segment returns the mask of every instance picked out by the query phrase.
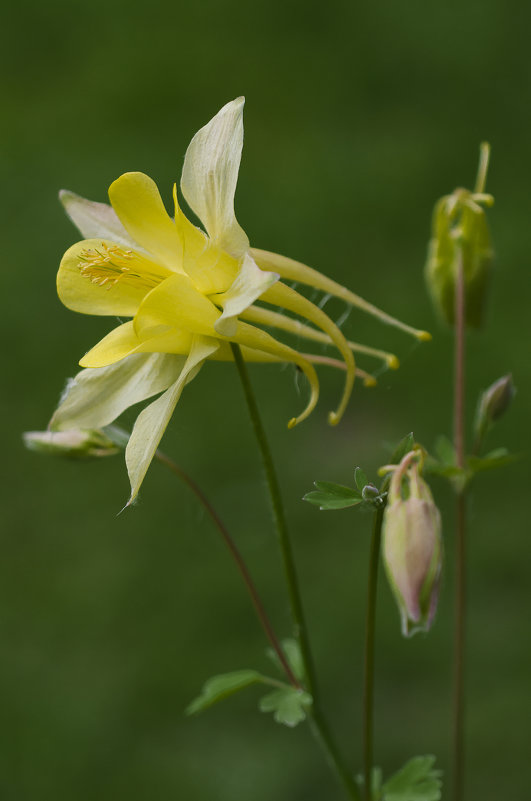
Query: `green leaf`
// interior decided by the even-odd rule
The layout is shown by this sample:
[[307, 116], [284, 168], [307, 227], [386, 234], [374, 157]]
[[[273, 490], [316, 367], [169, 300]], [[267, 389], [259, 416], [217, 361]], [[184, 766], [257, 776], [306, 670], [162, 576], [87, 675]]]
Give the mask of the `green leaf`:
[[357, 489], [329, 482], [319, 481], [315, 481], [314, 486], [319, 490], [335, 496], [344, 498], [361, 497], [360, 493]]
[[302, 499], [315, 505], [319, 506], [321, 510], [328, 510], [341, 509], [355, 506], [361, 503], [363, 499], [359, 498], [343, 499], [331, 496], [325, 493], [315, 491], [307, 494]]
[[368, 482], [366, 475], [360, 467], [356, 467], [355, 474], [355, 480], [357, 488], [361, 492]]
[[242, 670], [214, 676], [207, 680], [203, 687], [200, 695], [190, 703], [186, 710], [186, 714], [191, 715], [204, 710], [227, 697], [249, 686], [259, 683], [267, 683], [270, 681], [266, 677], [254, 670]]
[[[287, 661], [296, 678], [303, 682], [305, 675], [304, 664], [299, 644], [295, 639], [288, 638], [281, 641], [281, 646]], [[283, 673], [283, 669], [277, 654], [273, 648], [268, 648], [266, 654]]]
[[389, 461], [389, 464], [398, 464], [406, 454], [413, 450], [415, 443], [414, 434], [411, 432], [403, 438], [395, 448]]
[[304, 691], [291, 687], [286, 687], [288, 688], [275, 690], [262, 698], [259, 704], [260, 711], [265, 712], [273, 712], [274, 720], [291, 728], [306, 719], [306, 710], [312, 703], [312, 697]]
[[431, 755], [413, 757], [383, 785], [383, 801], [438, 801], [441, 797], [441, 771], [434, 769], [435, 757]]
[[434, 448], [436, 455], [441, 463], [446, 466], [455, 466], [457, 462], [455, 448], [451, 441], [446, 436], [442, 435], [436, 439]]
[[329, 482], [319, 481], [315, 481], [314, 484], [317, 489], [306, 494], [302, 499], [318, 506], [323, 510], [327, 510], [347, 508], [361, 503], [363, 499], [360, 492], [356, 489]]
[[425, 462], [425, 470], [426, 472], [442, 476], [451, 479], [466, 479], [467, 473], [465, 469], [452, 465], [445, 465], [434, 460], [430, 460]]
[[470, 456], [468, 459], [468, 467], [471, 475], [475, 475], [476, 473], [501, 467], [514, 462], [521, 458], [519, 455], [511, 454], [504, 448], [499, 448], [490, 452], [483, 457]]

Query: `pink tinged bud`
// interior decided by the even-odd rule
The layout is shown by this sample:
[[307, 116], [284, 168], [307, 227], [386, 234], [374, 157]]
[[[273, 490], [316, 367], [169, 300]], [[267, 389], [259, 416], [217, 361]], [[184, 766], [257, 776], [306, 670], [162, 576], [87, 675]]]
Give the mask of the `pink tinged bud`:
[[[418, 631], [428, 631], [435, 616], [437, 606], [442, 560], [441, 518], [428, 486], [419, 475], [419, 465], [415, 460], [419, 452], [413, 451], [406, 455], [394, 473], [391, 480], [388, 503], [384, 514], [383, 529], [383, 559], [389, 582], [399, 608], [404, 636], [411, 636]], [[402, 495], [403, 481], [408, 485], [409, 495], [404, 499]]]

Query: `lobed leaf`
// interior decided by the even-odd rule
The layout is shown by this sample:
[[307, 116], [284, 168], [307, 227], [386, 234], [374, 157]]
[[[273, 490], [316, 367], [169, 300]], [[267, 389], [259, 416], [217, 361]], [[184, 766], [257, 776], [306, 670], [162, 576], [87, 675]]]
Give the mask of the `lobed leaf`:
[[446, 436], [442, 435], [436, 439], [434, 448], [436, 455], [441, 463], [446, 466], [455, 466], [457, 463], [456, 452], [453, 444]]
[[360, 492], [356, 489], [329, 482], [319, 481], [315, 481], [314, 484], [317, 489], [306, 494], [302, 499], [319, 506], [322, 510], [341, 509], [356, 505], [362, 502], [362, 497]]
[[312, 698], [307, 692], [291, 687], [275, 690], [265, 696], [260, 700], [259, 707], [260, 711], [265, 712], [273, 712], [274, 720], [279, 723], [291, 727], [295, 726], [306, 718], [306, 710], [312, 703]]
[[319, 506], [321, 510], [330, 510], [348, 508], [362, 503], [362, 498], [357, 497], [345, 498], [339, 498], [326, 493], [314, 491], [305, 495], [302, 499], [315, 505]]
[[383, 785], [382, 792], [383, 801], [438, 801], [441, 797], [441, 771], [434, 769], [435, 757], [431, 755], [426, 755], [412, 758]]
[[[305, 673], [304, 664], [299, 644], [295, 639], [288, 638], [281, 641], [281, 646], [287, 661], [296, 678], [300, 681], [304, 681]], [[273, 648], [267, 648], [267, 655], [282, 672], [283, 670], [277, 654]]]
[[501, 467], [519, 460], [520, 456], [515, 454], [510, 454], [506, 448], [499, 448], [490, 452], [483, 457], [471, 456], [468, 459], [468, 467], [471, 475], [475, 475], [476, 473]]

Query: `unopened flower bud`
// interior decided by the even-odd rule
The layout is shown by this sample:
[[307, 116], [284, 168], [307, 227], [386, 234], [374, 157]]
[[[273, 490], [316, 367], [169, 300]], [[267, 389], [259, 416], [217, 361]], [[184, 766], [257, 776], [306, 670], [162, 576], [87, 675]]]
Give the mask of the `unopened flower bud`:
[[[444, 320], [453, 326], [455, 320], [455, 289], [459, 265], [462, 264], [465, 296], [465, 322], [469, 326], [478, 328], [482, 322], [489, 276], [493, 258], [493, 251], [484, 206], [490, 206], [494, 202], [492, 196], [479, 192], [471, 192], [465, 189], [456, 189], [453, 193], [440, 199], [436, 204], [433, 216], [432, 231], [425, 271], [428, 288], [435, 306]], [[481, 158], [485, 173], [489, 150], [488, 145], [482, 145]]]
[[388, 579], [400, 612], [403, 636], [410, 636], [419, 631], [429, 630], [436, 611], [442, 562], [441, 518], [428, 486], [419, 474], [418, 451], [411, 451], [402, 460], [394, 472], [390, 483], [388, 499], [383, 522], [383, 559]]
[[362, 492], [362, 496], [363, 500], [367, 501], [371, 501], [378, 497], [380, 492], [378, 488], [372, 483], [368, 483], [363, 487]]
[[75, 459], [94, 458], [116, 454], [121, 449], [100, 430], [86, 430], [74, 429], [62, 431], [39, 431], [23, 432], [24, 443], [28, 449], [47, 454], [57, 455]]
[[482, 393], [478, 409], [478, 420], [484, 420], [490, 423], [496, 421], [506, 412], [510, 405], [515, 393], [515, 388], [512, 379], [512, 375], [510, 374], [499, 379], [495, 382], [486, 390]]

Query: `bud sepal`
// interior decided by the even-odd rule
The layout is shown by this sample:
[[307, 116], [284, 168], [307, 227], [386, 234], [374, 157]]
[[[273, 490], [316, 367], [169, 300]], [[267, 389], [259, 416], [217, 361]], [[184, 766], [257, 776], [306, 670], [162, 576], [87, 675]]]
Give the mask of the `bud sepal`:
[[24, 444], [28, 449], [46, 454], [55, 455], [72, 459], [85, 459], [98, 458], [116, 454], [120, 452], [120, 447], [101, 430], [70, 429], [62, 431], [34, 431], [24, 432], [23, 436]]

